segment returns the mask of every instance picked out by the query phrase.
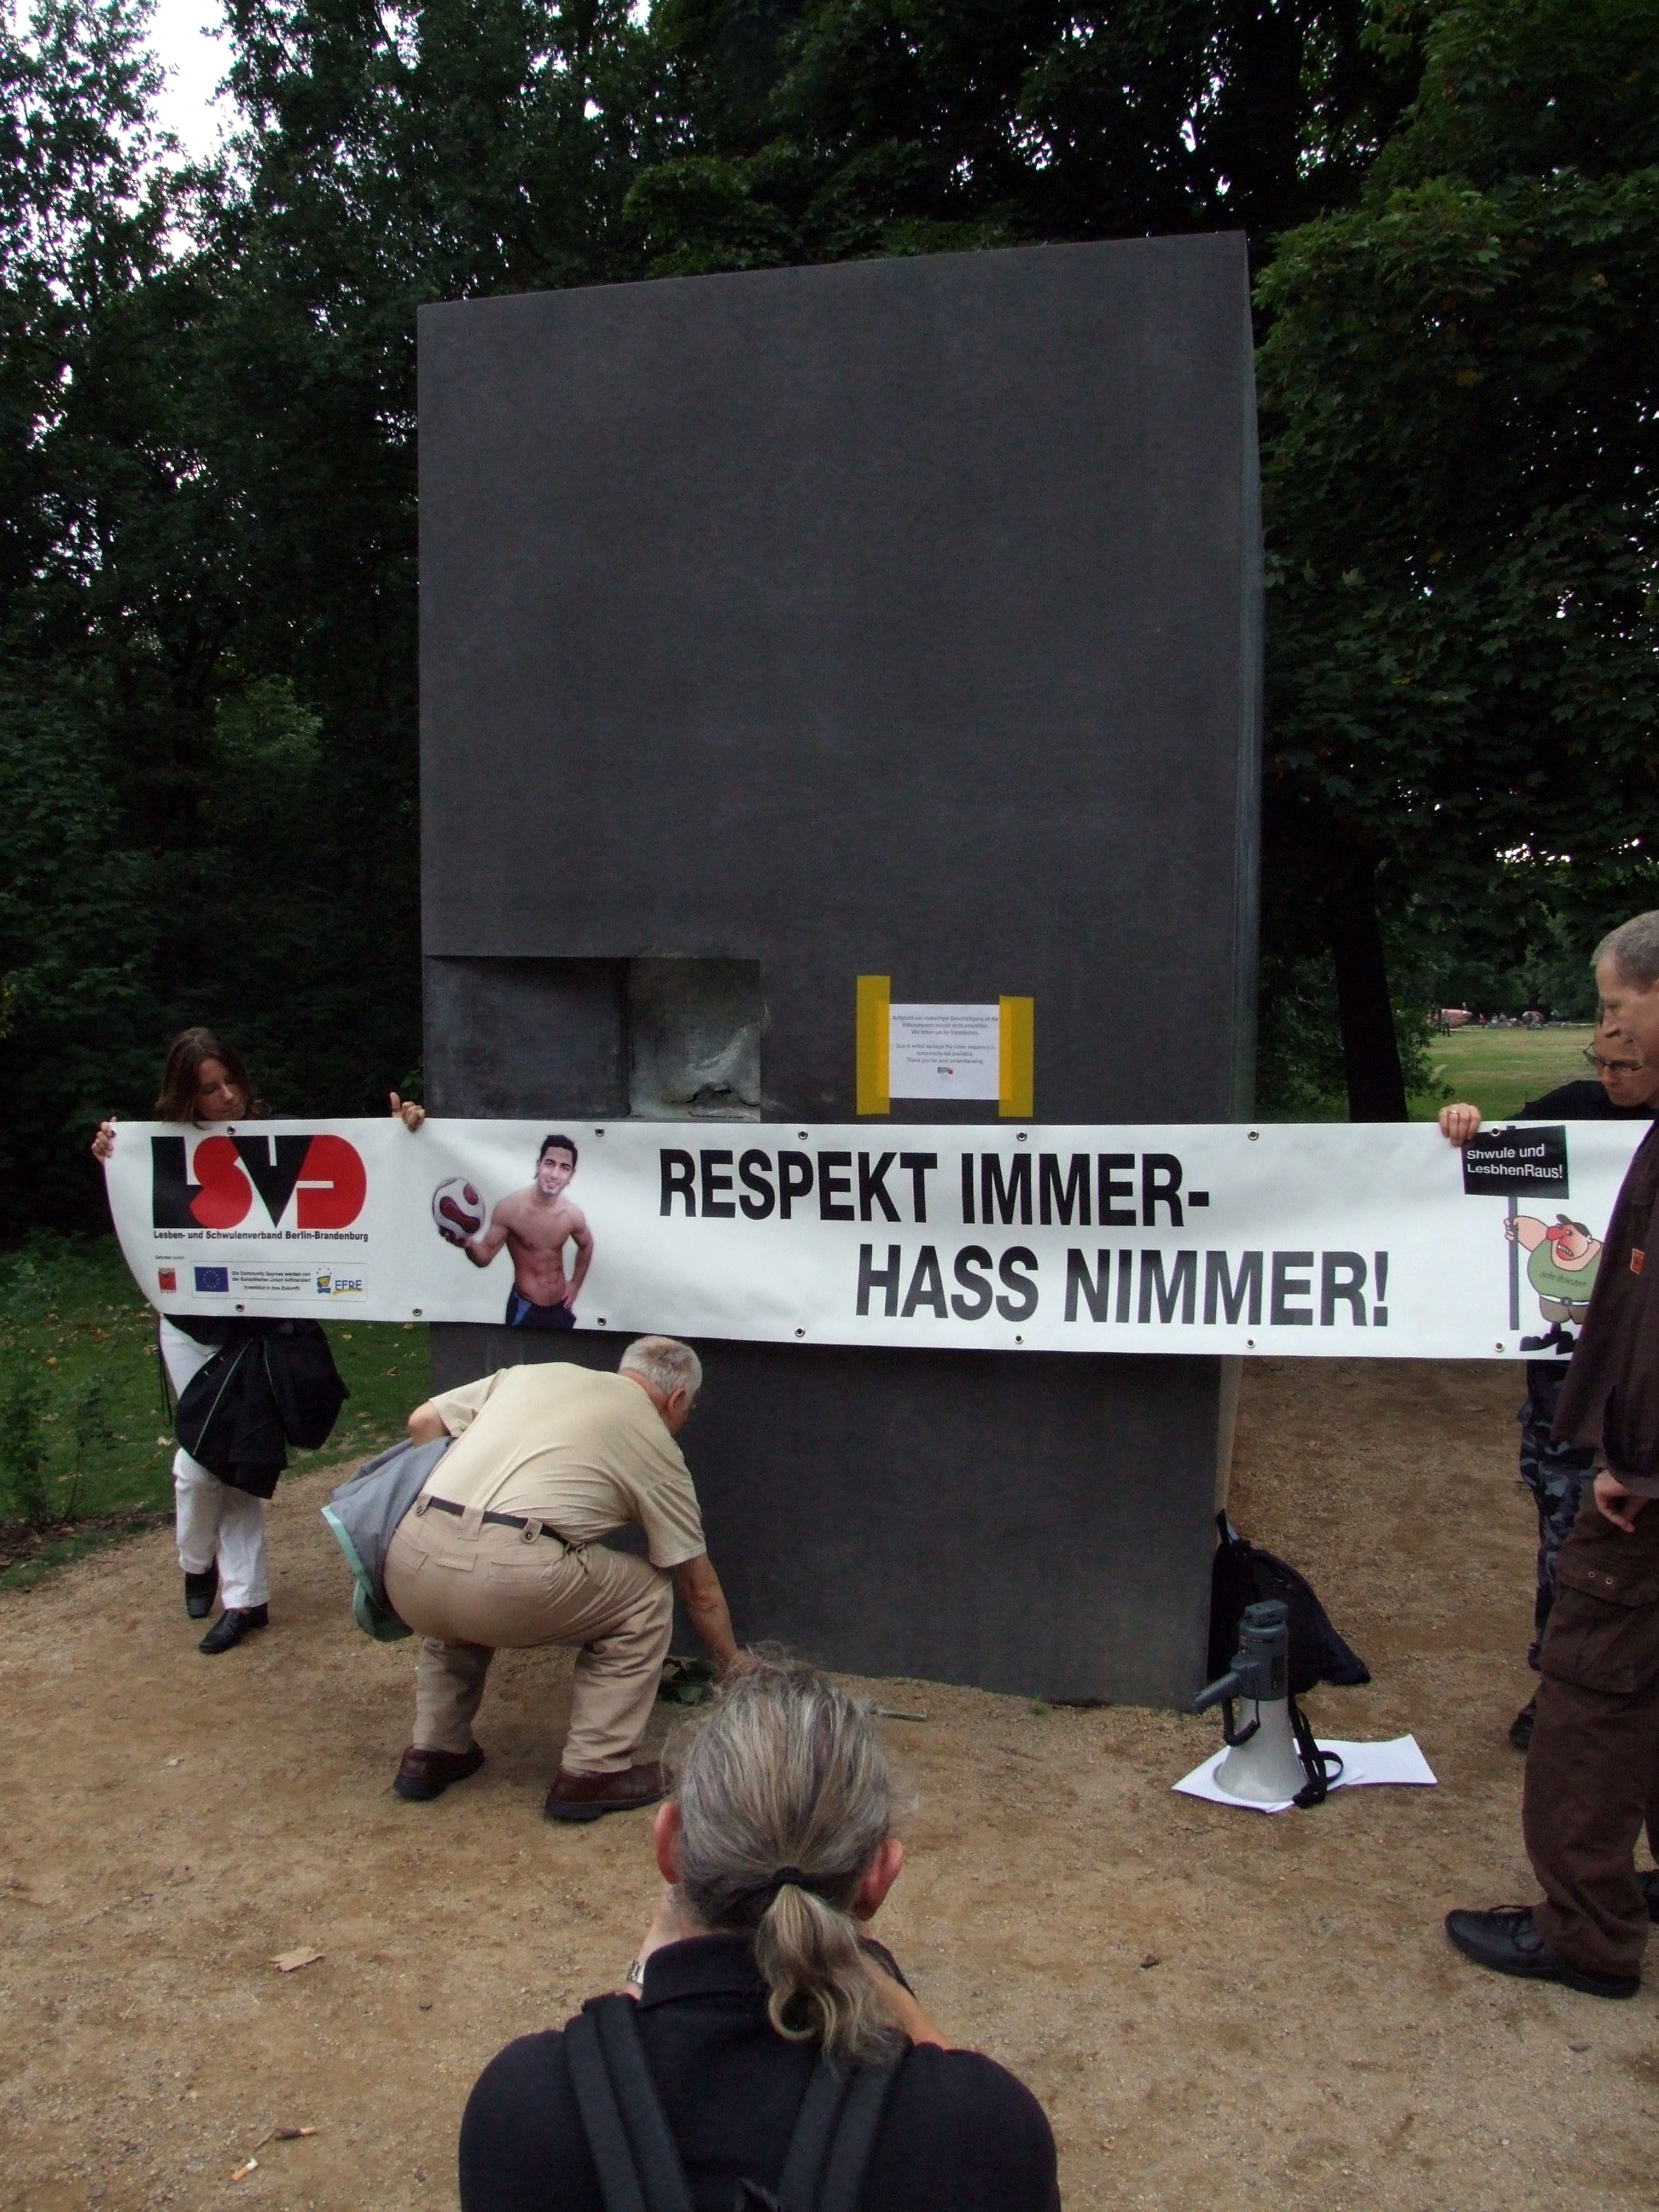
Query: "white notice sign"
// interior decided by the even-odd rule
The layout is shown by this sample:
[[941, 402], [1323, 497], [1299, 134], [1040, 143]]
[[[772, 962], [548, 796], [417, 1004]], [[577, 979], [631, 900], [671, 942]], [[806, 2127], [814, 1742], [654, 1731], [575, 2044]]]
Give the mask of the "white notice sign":
[[889, 1095], [895, 1098], [939, 1098], [995, 1102], [1000, 1096], [1000, 1009], [998, 1006], [894, 1004], [890, 1006]]

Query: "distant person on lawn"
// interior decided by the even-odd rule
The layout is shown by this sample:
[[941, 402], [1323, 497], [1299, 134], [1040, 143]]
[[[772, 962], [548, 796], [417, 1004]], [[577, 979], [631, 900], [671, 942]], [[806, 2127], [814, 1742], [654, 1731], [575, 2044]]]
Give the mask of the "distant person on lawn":
[[[1607, 1230], [1589, 1312], [1560, 1392], [1554, 1435], [1559, 1442], [1594, 1452], [1597, 1471], [1556, 1565], [1557, 1592], [1542, 1644], [1536, 1713], [1524, 1778], [1522, 1821], [1526, 1849], [1544, 1895], [1540, 1903], [1448, 1914], [1449, 1937], [1475, 1962], [1500, 1973], [1557, 1982], [1597, 1996], [1624, 1998], [1636, 1994], [1651, 1918], [1659, 1917], [1659, 1871], [1636, 1871], [1633, 1851], [1645, 1822], [1650, 1854], [1659, 1830], [1659, 1252], [1651, 1244], [1659, 1183], [1659, 1126], [1645, 1134], [1627, 1170]], [[1644, 1066], [1659, 1066], [1659, 912], [1648, 912], [1610, 933], [1595, 956], [1605, 1029], [1631, 1042]]]
[[[1527, 1396], [1516, 1416], [1520, 1423], [1519, 1472], [1535, 1504], [1538, 1523], [1534, 1635], [1526, 1656], [1536, 1672], [1546, 1626], [1556, 1591], [1556, 1562], [1572, 1526], [1594, 1468], [1593, 1450], [1553, 1441], [1551, 1434], [1574, 1340], [1557, 1324], [1551, 1333], [1558, 1357], [1527, 1362]], [[1583, 1056], [1595, 1076], [1569, 1082], [1522, 1106], [1516, 1120], [1548, 1121], [1599, 1120], [1651, 1121], [1659, 1111], [1659, 1066], [1646, 1066], [1634, 1044], [1603, 1020]], [[1449, 1140], [1461, 1146], [1479, 1131], [1483, 1119], [1478, 1106], [1456, 1103], [1441, 1109], [1438, 1125]], [[1518, 1750], [1528, 1748], [1535, 1717], [1535, 1696], [1517, 1713], [1510, 1728], [1510, 1741]]]

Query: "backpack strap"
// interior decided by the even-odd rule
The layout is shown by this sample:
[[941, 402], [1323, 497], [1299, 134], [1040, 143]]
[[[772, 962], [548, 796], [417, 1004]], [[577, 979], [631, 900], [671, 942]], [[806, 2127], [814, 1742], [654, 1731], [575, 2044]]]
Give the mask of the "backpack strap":
[[[854, 2077], [842, 2108], [840, 2124], [830, 2148], [827, 2165], [815, 2212], [860, 2212], [873, 2147], [893, 2082], [908, 2051], [903, 2051], [880, 2064], [860, 2068]], [[794, 2211], [786, 2202], [786, 2212]]]
[[881, 2063], [847, 2070], [821, 2057], [810, 2082], [786, 2154], [775, 2197], [781, 2212], [859, 2212], [875, 2140], [894, 2080], [908, 2048]]
[[816, 2212], [823, 2170], [838, 2128], [849, 2081], [848, 2075], [820, 2057], [809, 2083], [787, 2147], [777, 2187], [776, 2201], [785, 2212]]
[[[684, 2169], [640, 2044], [634, 2000], [616, 1995], [592, 2001], [565, 2027], [563, 2042], [569, 2075], [607, 2212], [695, 2212]], [[788, 2143], [775, 2199], [746, 2184], [750, 2202], [777, 2205], [781, 2212], [860, 2212], [872, 2154], [893, 2082], [908, 2047], [882, 2063], [847, 2071], [819, 2058]]]
[[604, 2196], [606, 2212], [694, 2212], [682, 2161], [640, 2045], [634, 2000], [615, 1995], [593, 2001], [565, 2027], [564, 2046], [571, 2081]]

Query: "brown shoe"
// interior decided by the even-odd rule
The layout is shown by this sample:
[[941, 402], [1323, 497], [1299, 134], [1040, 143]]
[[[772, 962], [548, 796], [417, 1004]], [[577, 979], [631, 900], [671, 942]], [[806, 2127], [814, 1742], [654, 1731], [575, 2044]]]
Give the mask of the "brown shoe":
[[457, 1754], [441, 1750], [411, 1746], [405, 1750], [392, 1786], [397, 1794], [407, 1800], [422, 1802], [438, 1797], [447, 1787], [476, 1773], [484, 1762], [483, 1749], [475, 1743], [467, 1752]]
[[655, 1803], [665, 1795], [660, 1765], [653, 1762], [634, 1765], [624, 1770], [605, 1773], [574, 1773], [561, 1768], [546, 1798], [544, 1811], [547, 1819], [568, 1822], [589, 1822], [608, 1813], [635, 1810]]

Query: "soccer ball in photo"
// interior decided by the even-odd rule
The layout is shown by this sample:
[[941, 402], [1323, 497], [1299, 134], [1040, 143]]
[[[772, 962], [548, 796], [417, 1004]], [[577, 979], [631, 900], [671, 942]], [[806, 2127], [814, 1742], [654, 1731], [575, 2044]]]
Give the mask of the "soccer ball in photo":
[[432, 1198], [432, 1217], [441, 1236], [452, 1243], [461, 1244], [484, 1227], [486, 1214], [485, 1204], [476, 1187], [464, 1177], [453, 1176], [436, 1187]]

